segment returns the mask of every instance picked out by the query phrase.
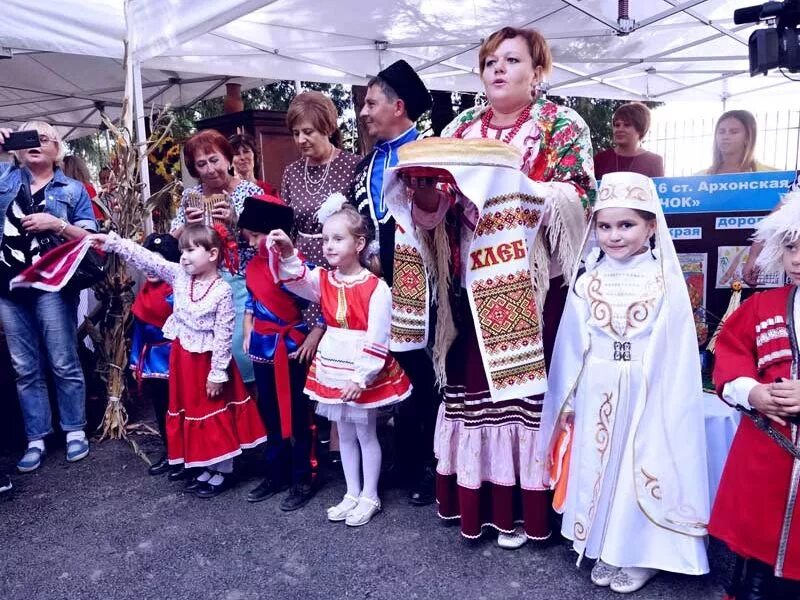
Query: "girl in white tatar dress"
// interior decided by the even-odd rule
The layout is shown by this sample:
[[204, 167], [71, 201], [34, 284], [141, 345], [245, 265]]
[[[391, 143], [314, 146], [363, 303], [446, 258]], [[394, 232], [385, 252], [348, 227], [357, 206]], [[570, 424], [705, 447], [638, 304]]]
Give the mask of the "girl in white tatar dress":
[[554, 431], [550, 447], [540, 446], [537, 459], [550, 461], [556, 511], [563, 513], [562, 534], [572, 540], [580, 559], [585, 556], [597, 560], [591, 574], [592, 583], [623, 593], [637, 591], [661, 570], [697, 575], [708, 572], [705, 539], [709, 505], [701, 375], [694, 323], [686, 285], [652, 180], [639, 174], [619, 172], [604, 176], [581, 255], [585, 268], [572, 283], [555, 346], [542, 421], [542, 431]]

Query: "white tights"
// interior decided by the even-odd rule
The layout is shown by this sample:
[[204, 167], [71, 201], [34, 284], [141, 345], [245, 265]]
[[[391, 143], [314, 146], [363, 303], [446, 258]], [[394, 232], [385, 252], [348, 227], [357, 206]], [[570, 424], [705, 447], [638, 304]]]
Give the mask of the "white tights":
[[[367, 424], [355, 424], [342, 421], [338, 422], [338, 430], [340, 451], [347, 488], [347, 493], [357, 498], [362, 495], [375, 501], [379, 501], [377, 489], [381, 465], [381, 450], [377, 435], [377, 416], [370, 411]], [[361, 484], [361, 467], [363, 467], [363, 488]]]

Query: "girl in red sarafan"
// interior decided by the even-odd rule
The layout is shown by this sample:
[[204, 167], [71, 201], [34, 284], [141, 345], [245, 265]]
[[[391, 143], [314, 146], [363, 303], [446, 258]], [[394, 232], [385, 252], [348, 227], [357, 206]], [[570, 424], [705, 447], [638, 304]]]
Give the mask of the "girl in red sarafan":
[[173, 340], [169, 360], [169, 404], [166, 420], [168, 463], [188, 468], [203, 468], [202, 472], [188, 484], [187, 489], [202, 498], [214, 497], [231, 486], [234, 457], [266, 440], [266, 433], [256, 405], [252, 400], [231, 357], [232, 341], [235, 314], [231, 287], [221, 277], [220, 268], [223, 257], [223, 236], [226, 232], [197, 224], [185, 226], [179, 240], [181, 253], [180, 264], [171, 263], [159, 255], [113, 233], [93, 235], [94, 245], [116, 253], [138, 268], [172, 285], [174, 296], [173, 312], [163, 325], [163, 336]]
[[[280, 281], [292, 292], [320, 305], [327, 328], [322, 338], [308, 376], [305, 391], [311, 399], [318, 402], [317, 413], [337, 423], [342, 461], [348, 491], [340, 503], [327, 509], [329, 521], [344, 521], [352, 527], [366, 525], [381, 508], [377, 490], [381, 461], [381, 451], [376, 431], [378, 408], [398, 403], [411, 394], [411, 383], [388, 350], [391, 314], [391, 293], [387, 284], [364, 266], [369, 232], [362, 217], [340, 194], [334, 194], [320, 207], [317, 217], [323, 224], [322, 234], [324, 258], [333, 269], [310, 269], [300, 261], [288, 236], [281, 230], [273, 230], [268, 236], [274, 248], [273, 255], [280, 254], [280, 265], [272, 268]], [[363, 466], [363, 487], [359, 468]]]
[[728, 456], [711, 516], [708, 532], [726, 543], [739, 557], [728, 598], [740, 600], [759, 599], [800, 599], [800, 382], [798, 378], [798, 319], [800, 315], [800, 297], [797, 292], [800, 281], [800, 191], [785, 195], [782, 207], [759, 223], [753, 240], [764, 244], [764, 249], [756, 261], [760, 268], [783, 268], [791, 281], [790, 285], [756, 294], [749, 299], [725, 322], [717, 342], [714, 384], [723, 400], [745, 412]]

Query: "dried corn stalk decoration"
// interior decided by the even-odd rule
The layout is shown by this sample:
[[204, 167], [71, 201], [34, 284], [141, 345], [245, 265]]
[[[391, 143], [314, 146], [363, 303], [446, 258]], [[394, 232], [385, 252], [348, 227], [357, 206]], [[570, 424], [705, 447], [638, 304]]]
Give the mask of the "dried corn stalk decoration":
[[[146, 459], [133, 439], [129, 437], [129, 433], [156, 432], [147, 425], [129, 423], [125, 402], [129, 396], [126, 380], [129, 352], [127, 336], [132, 320], [131, 308], [134, 300], [134, 281], [125, 262], [117, 255], [108, 253], [105, 278], [93, 289], [103, 308], [102, 316], [97, 328], [90, 326], [90, 333], [100, 356], [97, 366], [98, 373], [106, 386], [107, 402], [102, 422], [99, 428], [101, 441], [105, 439], [127, 439], [139, 456]], [[103, 121], [114, 141], [110, 163], [116, 187], [115, 192], [117, 205], [111, 217], [112, 228], [121, 237], [140, 241], [146, 216], [155, 202], [172, 191], [170, 184], [145, 202], [142, 195], [140, 156], [129, 129], [115, 124], [103, 114]], [[146, 157], [170, 135], [172, 120], [166, 110], [158, 115], [151, 114], [154, 134], [145, 143], [143, 150]], [[128, 109], [127, 99], [123, 105], [123, 116]]]

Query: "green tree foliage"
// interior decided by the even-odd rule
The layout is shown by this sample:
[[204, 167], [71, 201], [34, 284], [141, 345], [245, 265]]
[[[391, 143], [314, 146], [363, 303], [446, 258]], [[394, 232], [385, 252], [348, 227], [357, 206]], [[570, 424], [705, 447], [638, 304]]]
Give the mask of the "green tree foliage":
[[74, 154], [82, 158], [87, 165], [93, 178], [96, 179], [101, 167], [107, 163], [110, 149], [109, 142], [106, 136], [105, 132], [98, 133], [67, 141], [68, 154]]

